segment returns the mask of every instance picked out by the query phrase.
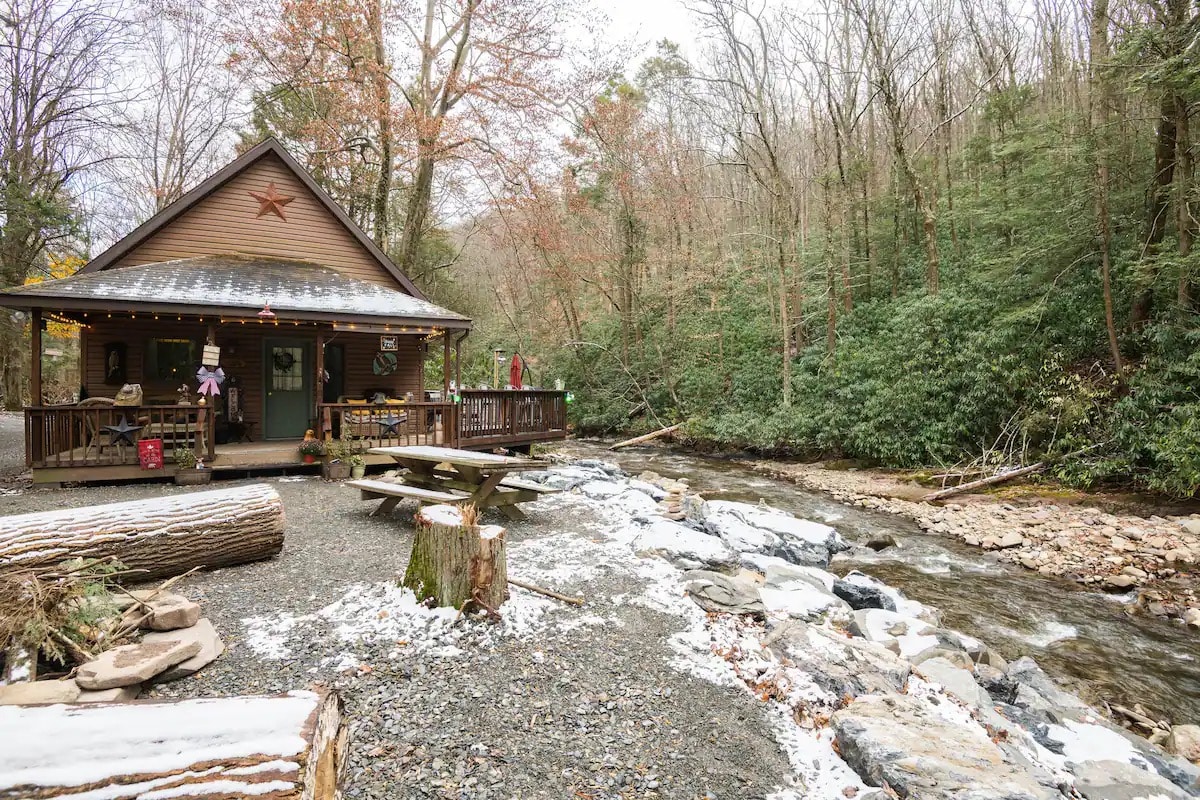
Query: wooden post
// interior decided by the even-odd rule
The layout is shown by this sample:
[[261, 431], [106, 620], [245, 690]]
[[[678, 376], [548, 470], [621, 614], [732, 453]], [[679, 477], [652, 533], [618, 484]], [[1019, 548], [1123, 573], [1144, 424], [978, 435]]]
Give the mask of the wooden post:
[[43, 404], [42, 391], [42, 310], [34, 307], [31, 311], [31, 360], [30, 383], [30, 405], [39, 406]]
[[450, 344], [450, 335], [447, 330], [443, 336], [443, 402], [449, 402], [451, 373], [450, 366], [450, 355], [451, 351]]
[[321, 405], [324, 401], [324, 374], [325, 370], [324, 355], [325, 346], [323, 332], [319, 327], [316, 334], [315, 357], [315, 384], [314, 393], [315, 397], [314, 414], [321, 429], [321, 438], [328, 440], [332, 438], [332, 429], [331, 422], [327, 428], [325, 416], [321, 411]]

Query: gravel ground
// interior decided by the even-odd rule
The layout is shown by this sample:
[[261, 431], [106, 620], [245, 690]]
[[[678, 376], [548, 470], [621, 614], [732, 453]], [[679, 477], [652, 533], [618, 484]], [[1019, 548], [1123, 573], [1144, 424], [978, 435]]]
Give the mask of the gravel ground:
[[24, 418], [20, 412], [0, 412], [0, 483], [10, 482], [18, 476], [25, 472], [24, 455]]
[[[425, 647], [417, 639], [341, 636], [337, 627], [350, 621], [370, 627], [387, 613], [345, 610], [337, 621], [314, 615], [337, 601], [362, 596], [361, 584], [390, 585], [407, 563], [412, 534], [411, 509], [403, 505], [389, 518], [371, 518], [355, 492], [311, 478], [268, 479], [282, 495], [288, 522], [284, 553], [274, 560], [193, 576], [183, 584], [182, 592], [199, 600], [229, 646], [224, 656], [193, 678], [159, 687], [159, 696], [202, 696], [277, 692], [325, 683], [340, 690], [353, 723], [348, 798], [762, 798], [793, 781], [788, 762], [773, 739], [764, 706], [743, 689], [715, 685], [676, 667], [670, 637], [687, 627], [687, 609], [628, 600], [654, 588], [637, 558], [605, 560], [600, 512], [565, 495], [531, 506], [529, 521], [509, 524], [509, 573], [588, 598], [582, 609], [517, 594], [502, 608], [538, 612], [509, 636], [485, 622], [467, 622], [455, 630], [452, 647]], [[123, 485], [55, 491], [28, 491], [18, 497], [0, 497], [0, 512], [12, 513], [127, 500], [192, 490], [166, 485]], [[278, 622], [288, 650], [271, 659], [255, 646], [253, 617]], [[556, 557], [560, 547], [596, 550], [587, 566]], [[540, 571], [523, 569], [541, 555]]]

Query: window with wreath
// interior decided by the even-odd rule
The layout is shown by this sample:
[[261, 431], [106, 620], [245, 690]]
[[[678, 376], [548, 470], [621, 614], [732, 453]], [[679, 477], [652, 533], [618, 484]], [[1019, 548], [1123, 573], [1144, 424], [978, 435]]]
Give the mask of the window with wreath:
[[273, 391], [302, 391], [304, 374], [302, 361], [303, 355], [303, 347], [273, 346], [271, 356], [271, 383]]

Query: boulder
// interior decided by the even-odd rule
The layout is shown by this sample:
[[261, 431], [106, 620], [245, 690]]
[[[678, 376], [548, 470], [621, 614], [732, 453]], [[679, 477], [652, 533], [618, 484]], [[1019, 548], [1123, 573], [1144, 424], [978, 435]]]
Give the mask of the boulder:
[[1075, 790], [1087, 800], [1181, 800], [1194, 796], [1184, 791], [1156, 773], [1147, 771], [1127, 762], [1110, 760], [1090, 760], [1068, 766], [1075, 777]]
[[691, 494], [693, 495], [685, 495], [682, 501], [682, 511], [686, 520], [697, 525], [702, 525], [706, 520], [709, 513], [707, 504], [703, 497], [699, 495]]
[[995, 539], [995, 547], [998, 549], [1007, 549], [1020, 546], [1025, 543], [1024, 537], [1019, 532], [1011, 531]]
[[958, 664], [940, 656], [922, 660], [919, 664], [914, 664], [914, 672], [926, 680], [940, 685], [946, 693], [975, 710], [991, 709], [991, 699], [987, 692], [977, 683], [972, 673]]
[[1193, 536], [1200, 537], [1200, 519], [1193, 518], [1181, 521], [1180, 524], [1181, 528], [1187, 533]]
[[632, 544], [636, 552], [662, 556], [681, 568], [690, 569], [714, 568], [720, 571], [728, 571], [738, 564], [738, 556], [720, 538], [700, 532], [674, 521], [659, 518], [649, 520], [635, 537]]
[[940, 624], [940, 612], [933, 608], [925, 606], [919, 602], [907, 599], [900, 591], [877, 579], [858, 570], [853, 570], [843, 577], [844, 581], [855, 585], [875, 588], [890, 600], [896, 612], [921, 619], [930, 624], [935, 626]]
[[0, 686], [0, 705], [20, 705], [74, 703], [79, 697], [82, 691], [75, 680], [42, 680], [44, 681], [21, 682]]
[[1003, 752], [977, 729], [949, 722], [911, 694], [893, 694], [860, 696], [831, 717], [831, 724], [841, 756], [867, 783], [877, 786], [889, 785], [899, 797], [926, 800], [1049, 800], [1061, 797], [1057, 790], [1042, 786], [1027, 773], [1008, 762]]
[[607, 500], [606, 505], [620, 508], [632, 517], [648, 517], [656, 514], [658, 510], [656, 501], [648, 495], [634, 489], [626, 489]]
[[1176, 755], [1193, 762], [1200, 762], [1200, 725], [1190, 724], [1172, 726], [1167, 748]]
[[833, 587], [838, 579], [835, 575], [819, 568], [796, 565], [789, 562], [770, 564], [765, 571], [765, 585], [777, 588], [785, 588], [798, 581], [806, 583], [819, 590], [832, 594]]
[[739, 559], [741, 566], [745, 569], [755, 571], [761, 574], [765, 575], [766, 571], [772, 567], [787, 567], [794, 566], [789, 562], [779, 557], [750, 552], [742, 552]]
[[766, 530], [753, 526], [740, 517], [727, 511], [713, 510], [713, 506], [718, 506], [724, 501], [714, 501], [708, 508], [703, 524], [707, 531], [721, 538], [730, 547], [737, 552], [750, 553], [773, 554], [777, 553], [782, 543], [780, 537]]
[[198, 604], [180, 595], [168, 594], [156, 598], [141, 606], [141, 613], [150, 615], [141, 624], [141, 628], [159, 631], [169, 631], [193, 626], [201, 616], [201, 609]]
[[895, 602], [877, 586], [866, 585], [839, 579], [833, 585], [832, 590], [834, 594], [846, 602], [854, 610], [877, 608], [896, 611]]
[[746, 579], [703, 570], [693, 570], [683, 575], [687, 579], [686, 590], [695, 603], [707, 611], [762, 615], [766, 609], [759, 595], [758, 587]]
[[788, 629], [770, 645], [780, 658], [788, 658], [812, 677], [813, 681], [833, 698], [854, 697], [864, 694], [892, 693], [904, 690], [911, 670], [909, 664], [885, 648], [862, 639], [848, 638], [834, 630], [825, 627], [790, 621], [783, 623]]
[[170, 640], [162, 642], [123, 645], [104, 652], [98, 658], [79, 667], [76, 680], [80, 688], [88, 690], [100, 690], [143, 683], [167, 669], [192, 657], [200, 651], [202, 645], [197, 641], [187, 642]]
[[578, 487], [580, 492], [591, 499], [598, 500], [602, 500], [610, 498], [622, 493], [626, 488], [623, 484], [608, 480], [593, 480], [582, 484]]
[[140, 684], [109, 689], [93, 691], [82, 691], [75, 702], [80, 703], [104, 703], [127, 702], [137, 699], [141, 691]]
[[850, 548], [836, 531], [830, 526], [797, 518], [783, 511], [763, 505], [754, 505], [731, 501], [708, 501], [709, 516], [706, 520], [706, 525], [713, 521], [713, 515], [720, 515], [722, 519], [735, 519], [748, 526], [774, 535], [779, 540], [770, 554], [779, 556], [797, 564], [826, 567], [832, 555]]
[[948, 662], [965, 671], [973, 668], [973, 662], [968, 654], [960, 650], [935, 646], [922, 651], [910, 657], [910, 661], [914, 666], [922, 664], [930, 660], [939, 660]]
[[875, 533], [870, 536], [865, 543], [865, 546], [872, 550], [877, 552], [892, 547], [897, 546], [897, 542], [891, 534], [885, 533]]
[[1104, 588], [1111, 591], [1116, 591], [1120, 592], [1127, 591], [1138, 584], [1137, 578], [1126, 574], [1108, 575], [1104, 581]]
[[919, 619], [883, 609], [864, 609], [853, 612], [850, 630], [853, 634], [882, 645], [907, 658], [940, 644], [938, 640], [933, 634], [934, 627]]
[[640, 479], [632, 479], [627, 482], [630, 489], [644, 493], [656, 501], [660, 500], [666, 497], [666, 492], [659, 487], [653, 484]]
[[198, 642], [201, 648], [196, 654], [186, 660], [167, 669], [154, 678], [154, 682], [167, 682], [190, 676], [220, 656], [226, 648], [208, 618], [201, 618], [196, 624], [188, 628], [167, 632], [145, 634], [142, 639], [143, 643], [152, 644], [171, 642], [180, 642], [186, 644], [192, 642]]
[[[1013, 704], [1021, 707], [1046, 708], [1053, 711], [1059, 716], [1077, 716], [1090, 710], [1084, 702], [1074, 695], [1063, 691], [1056, 684], [1037, 664], [1031, 657], [1024, 656], [1009, 664], [1005, 675], [1017, 685], [1016, 699]], [[1023, 696], [1028, 702], [1022, 703]]]

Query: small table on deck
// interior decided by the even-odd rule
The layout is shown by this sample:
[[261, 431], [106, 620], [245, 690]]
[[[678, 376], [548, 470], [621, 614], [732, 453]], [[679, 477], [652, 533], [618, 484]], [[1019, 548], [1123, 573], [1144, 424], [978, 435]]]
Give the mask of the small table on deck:
[[[550, 490], [532, 483], [506, 477], [511, 472], [546, 469], [548, 462], [435, 446], [374, 447], [367, 452], [389, 456], [408, 470], [394, 495], [381, 491], [378, 481], [351, 481], [348, 485], [361, 489], [364, 499], [384, 498], [372, 515], [388, 513], [406, 496], [422, 502], [444, 502], [474, 505], [478, 508], [495, 507], [509, 519], [520, 520], [525, 516], [517, 507], [517, 503], [534, 501]], [[407, 488], [418, 490], [406, 493], [399, 491]]]

